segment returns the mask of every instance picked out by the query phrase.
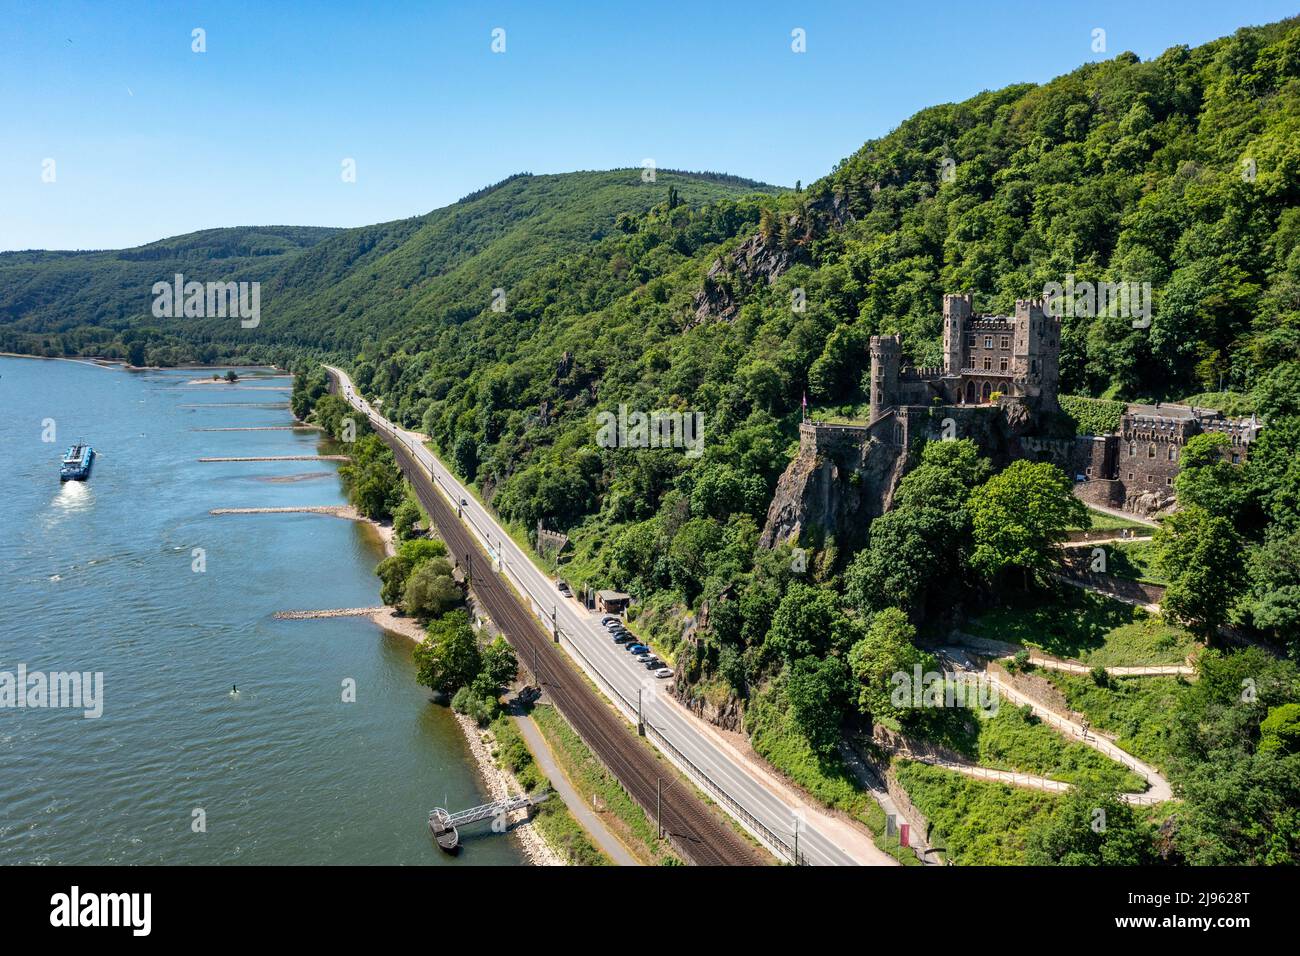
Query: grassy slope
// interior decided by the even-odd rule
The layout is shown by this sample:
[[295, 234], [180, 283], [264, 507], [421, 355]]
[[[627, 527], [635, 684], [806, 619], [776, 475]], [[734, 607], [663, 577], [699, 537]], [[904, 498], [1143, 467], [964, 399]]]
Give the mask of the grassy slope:
[[1162, 770], [1168, 769], [1169, 740], [1173, 731], [1172, 714], [1183, 683], [1178, 677], [1148, 677], [1112, 679], [1108, 687], [1100, 687], [1088, 676], [1045, 671], [1038, 672], [1063, 691], [1069, 707], [1084, 714], [1095, 727], [1115, 735], [1118, 746]]
[[970, 622], [966, 629], [976, 636], [1023, 644], [1063, 658], [1075, 659], [1090, 665], [1119, 666], [1183, 663], [1196, 646], [1192, 634], [1141, 610], [1089, 592], [1070, 588], [1051, 598], [1028, 606], [1006, 606], [993, 609]]

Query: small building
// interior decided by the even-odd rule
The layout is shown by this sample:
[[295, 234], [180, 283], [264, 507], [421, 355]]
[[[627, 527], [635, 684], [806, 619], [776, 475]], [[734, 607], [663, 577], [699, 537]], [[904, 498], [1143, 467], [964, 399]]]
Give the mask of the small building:
[[625, 593], [611, 590], [599, 590], [596, 594], [596, 607], [599, 612], [611, 614], [622, 614], [630, 604], [631, 596]]

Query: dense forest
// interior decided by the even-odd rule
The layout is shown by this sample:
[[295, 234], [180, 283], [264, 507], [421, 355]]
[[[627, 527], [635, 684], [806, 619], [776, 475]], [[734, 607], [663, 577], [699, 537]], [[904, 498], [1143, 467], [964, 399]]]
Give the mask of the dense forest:
[[[295, 364], [302, 389], [322, 386], [309, 367], [324, 356], [341, 363], [396, 422], [425, 430], [435, 448], [521, 538], [542, 525], [571, 537], [559, 571], [576, 584], [626, 589], [636, 597], [635, 626], [677, 665], [679, 693], [720, 710], [738, 709], [757, 751], [827, 802], [848, 807], [840, 748], [880, 724], [1016, 770], [1075, 774], [1081, 798], [1009, 797], [927, 766], [902, 766], [898, 776], [946, 833], [960, 861], [1276, 863], [1300, 857], [1300, 508], [1300, 21], [1286, 21], [1143, 61], [1128, 53], [1038, 85], [1018, 85], [920, 112], [807, 187], [778, 191], [731, 177], [635, 170], [514, 178], [425, 217], [297, 240], [303, 248], [267, 253], [262, 326], [246, 333], [211, 320], [164, 330], [118, 303], [90, 313], [60, 295], [32, 292], [43, 269], [69, 283], [79, 257], [0, 255], [0, 347], [51, 352], [123, 354], [159, 361], [212, 356]], [[942, 293], [974, 292], [977, 311], [1000, 311], [1069, 278], [1151, 285], [1152, 322], [1085, 312], [1063, 318], [1061, 388], [1082, 401], [1065, 404], [1084, 434], [1132, 400], [1187, 401], [1263, 416], [1266, 427], [1243, 468], [1223, 462], [1212, 436], [1188, 444], [1177, 486], [1181, 508], [1132, 559], [1168, 588], [1163, 619], [1081, 600], [1057, 580], [1062, 540], [1092, 520], [1053, 465], [1019, 462], [997, 473], [969, 441], [932, 444], [855, 554], [820, 541], [805, 564], [756, 545], [777, 479], [791, 457], [805, 395], [815, 415], [859, 412], [870, 334], [899, 332], [911, 363], [938, 364]], [[1027, 621], [1047, 622], [1035, 640], [1072, 658], [1128, 651], [1196, 660], [1197, 678], [1133, 687], [1099, 672], [1055, 685], [1073, 707], [1125, 735], [1170, 777], [1181, 803], [1145, 816], [1117, 799], [1125, 780], [1082, 756], [1063, 769], [1028, 716], [971, 724], [897, 707], [886, 692], [889, 674], [934, 664], [925, 642], [959, 625], [976, 631], [994, 608], [999, 636]], [[704, 450], [610, 447], [597, 440], [599, 412], [620, 408], [702, 414]], [[1007, 836], [995, 855], [958, 831], [962, 815]], [[109, 290], [122, 263], [98, 253], [84, 268]], [[1112, 827], [1102, 839], [1079, 823], [1100, 802]], [[1254, 646], [1244, 652], [1225, 646], [1225, 629]], [[242, 258], [229, 275], [253, 276]]]

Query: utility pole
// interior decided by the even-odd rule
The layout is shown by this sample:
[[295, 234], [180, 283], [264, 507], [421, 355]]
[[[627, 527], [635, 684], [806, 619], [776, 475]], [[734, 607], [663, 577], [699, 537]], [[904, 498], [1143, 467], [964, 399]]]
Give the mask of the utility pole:
[[645, 728], [642, 711], [642, 689], [638, 688], [637, 715], [637, 722], [638, 734], [645, 737]]
[[466, 570], [466, 579], [467, 587], [472, 586], [472, 576], [469, 553], [467, 552], [465, 556], [466, 560], [465, 568]]
[[796, 817], [794, 821], [794, 865], [798, 865], [799, 856], [798, 849], [798, 818]]

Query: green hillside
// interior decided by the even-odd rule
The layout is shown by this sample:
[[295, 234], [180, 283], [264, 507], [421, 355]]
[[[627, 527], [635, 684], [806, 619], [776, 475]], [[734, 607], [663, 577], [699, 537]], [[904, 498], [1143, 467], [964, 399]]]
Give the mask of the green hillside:
[[[0, 346], [8, 350], [126, 357], [131, 342], [144, 342], [145, 361], [161, 364], [190, 360], [286, 360], [298, 348], [349, 356], [374, 338], [397, 331], [430, 333], [437, 323], [457, 323], [488, 306], [494, 288], [503, 288], [614, 231], [619, 216], [644, 211], [673, 193], [682, 204], [696, 206], [726, 197], [777, 190], [735, 176], [658, 170], [653, 182], [643, 182], [640, 168], [543, 176], [517, 175], [423, 216], [354, 229], [257, 228], [211, 230], [123, 251], [84, 253], [37, 252], [0, 254]], [[149, 315], [152, 284], [180, 272], [198, 281], [261, 281], [261, 326], [249, 331], [223, 320], [158, 320]]]

